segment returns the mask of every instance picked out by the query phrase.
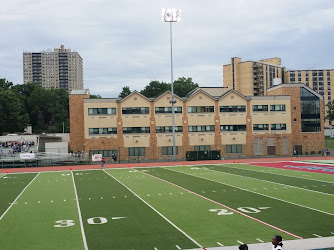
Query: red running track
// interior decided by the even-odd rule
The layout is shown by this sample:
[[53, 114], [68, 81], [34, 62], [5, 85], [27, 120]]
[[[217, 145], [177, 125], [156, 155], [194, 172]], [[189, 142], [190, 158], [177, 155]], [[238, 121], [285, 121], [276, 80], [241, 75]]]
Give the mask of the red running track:
[[[245, 163], [251, 165], [255, 165], [273, 167], [285, 168], [284, 164], [293, 166], [291, 161], [310, 160], [334, 160], [334, 157], [288, 157], [284, 158], [262, 158], [246, 159], [224, 160], [191, 161], [167, 162], [136, 163], [124, 164], [106, 164], [104, 168], [118, 168], [139, 167], [162, 166], [192, 165], [209, 164], [215, 164], [238, 163]], [[0, 173], [11, 173], [32, 172], [55, 171], [77, 170], [94, 169], [99, 169], [101, 164], [97, 163], [96, 165], [86, 165], [64, 166], [52, 166], [42, 167], [20, 168], [7, 168], [0, 169]], [[306, 164], [304, 165], [320, 166], [324, 166], [328, 167], [328, 165], [322, 164], [324, 165]], [[299, 167], [302, 163], [296, 163]], [[303, 170], [301, 169], [294, 169], [297, 170]], [[303, 171], [308, 171], [304, 169]], [[320, 171], [322, 173], [326, 173], [321, 171]], [[330, 174], [334, 174], [333, 172]]]

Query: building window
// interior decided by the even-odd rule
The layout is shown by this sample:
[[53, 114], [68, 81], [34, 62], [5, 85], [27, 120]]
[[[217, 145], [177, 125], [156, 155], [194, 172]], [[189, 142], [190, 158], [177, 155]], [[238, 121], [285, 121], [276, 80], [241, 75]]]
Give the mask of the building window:
[[109, 115], [116, 114], [116, 108], [88, 108], [88, 115]]
[[320, 102], [319, 97], [310, 92], [304, 88], [300, 88], [301, 108], [301, 118], [302, 132], [319, 132], [321, 131], [320, 110]]
[[271, 124], [271, 130], [286, 130], [286, 124]]
[[215, 126], [213, 125], [206, 125], [204, 126], [188, 126], [188, 132], [202, 132], [215, 131]]
[[[172, 126], [157, 126], [156, 129], [156, 133], [172, 133], [173, 131]], [[181, 126], [175, 126], [175, 132], [183, 132], [183, 127]]]
[[268, 111], [268, 105], [253, 105], [253, 111]]
[[[167, 147], [162, 147], [162, 155], [173, 155], [173, 146], [165, 146]], [[175, 151], [175, 155], [178, 155], [178, 148], [176, 145], [175, 149], [176, 153]]]
[[[172, 107], [155, 107], [155, 113], [172, 113]], [[182, 107], [174, 107], [174, 113], [182, 113]]]
[[210, 112], [210, 113], [214, 112], [214, 106], [189, 106], [188, 109], [188, 113], [201, 113]]
[[125, 127], [123, 128], [123, 132], [124, 134], [137, 133], [150, 133], [150, 127]]
[[93, 154], [100, 154], [104, 157], [112, 157], [113, 154], [117, 155], [118, 153], [118, 151], [116, 150], [90, 150], [89, 153], [90, 158]]
[[221, 125], [220, 127], [220, 131], [246, 131], [246, 125]]
[[129, 147], [128, 150], [128, 156], [145, 156], [145, 147]]
[[246, 107], [245, 105], [242, 105], [238, 106], [220, 106], [220, 112], [246, 112]]
[[226, 153], [231, 154], [236, 153], [240, 153], [238, 154], [242, 153], [242, 145], [238, 144], [240, 145], [226, 145]]
[[128, 107], [126, 108], [122, 108], [122, 114], [149, 114], [149, 107]]
[[269, 130], [269, 124], [253, 124], [253, 129], [254, 131], [258, 131]]
[[210, 151], [210, 145], [199, 145], [197, 146], [198, 145], [194, 146], [194, 151]]
[[113, 128], [89, 128], [89, 135], [107, 134], [117, 134], [117, 128], [115, 127]]
[[286, 111], [285, 106], [286, 105], [270, 105], [270, 111]]

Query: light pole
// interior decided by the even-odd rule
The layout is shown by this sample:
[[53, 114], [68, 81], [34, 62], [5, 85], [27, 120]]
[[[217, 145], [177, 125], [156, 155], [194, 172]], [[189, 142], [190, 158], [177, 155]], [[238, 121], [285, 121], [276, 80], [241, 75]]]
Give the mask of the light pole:
[[173, 158], [174, 162], [176, 159], [176, 155], [175, 136], [175, 128], [174, 109], [174, 104], [177, 102], [174, 99], [173, 76], [173, 52], [172, 47], [173, 49], [172, 42], [172, 24], [173, 22], [177, 22], [181, 20], [181, 10], [172, 9], [168, 8], [167, 10], [163, 8], [161, 13], [162, 17], [162, 21], [171, 23], [170, 24], [170, 41], [171, 61], [171, 90], [172, 96], [170, 102], [172, 105], [172, 119], [173, 147]]

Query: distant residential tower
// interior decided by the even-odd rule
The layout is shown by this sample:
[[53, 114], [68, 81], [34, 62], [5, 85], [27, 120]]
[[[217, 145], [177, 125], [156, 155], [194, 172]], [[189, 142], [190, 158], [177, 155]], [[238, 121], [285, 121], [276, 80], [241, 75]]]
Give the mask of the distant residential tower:
[[63, 44], [61, 47], [53, 50], [55, 51], [30, 52], [23, 52], [23, 75], [24, 83], [33, 82], [47, 89], [54, 88], [62, 88], [70, 91], [74, 89], [83, 89], [83, 62], [81, 56], [77, 52], [73, 52], [69, 49], [65, 49]]

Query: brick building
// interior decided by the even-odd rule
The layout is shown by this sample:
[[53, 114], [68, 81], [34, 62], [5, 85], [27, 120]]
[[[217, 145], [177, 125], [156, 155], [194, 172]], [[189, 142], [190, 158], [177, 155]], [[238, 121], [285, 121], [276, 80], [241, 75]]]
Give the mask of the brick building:
[[[323, 113], [323, 97], [303, 84], [281, 84], [267, 90], [267, 96], [245, 96], [236, 91], [225, 88], [197, 88], [183, 98], [176, 96], [175, 113], [175, 140], [177, 158], [185, 158], [185, 151], [192, 151], [221, 150], [222, 156], [291, 155], [294, 149], [298, 150], [299, 154], [308, 154], [317, 153], [324, 148]], [[125, 98], [113, 98], [89, 99], [89, 90], [75, 90], [70, 93], [70, 102], [71, 150], [76, 151], [84, 150], [87, 154], [100, 153], [109, 158], [114, 152], [122, 159], [140, 158], [145, 159], [156, 159], [171, 158], [173, 141], [172, 133], [171, 96], [171, 92], [166, 92], [155, 99], [147, 98], [135, 91]]]

